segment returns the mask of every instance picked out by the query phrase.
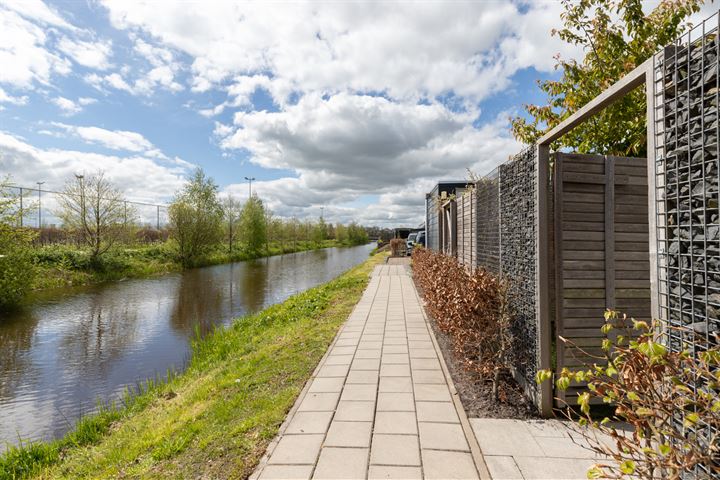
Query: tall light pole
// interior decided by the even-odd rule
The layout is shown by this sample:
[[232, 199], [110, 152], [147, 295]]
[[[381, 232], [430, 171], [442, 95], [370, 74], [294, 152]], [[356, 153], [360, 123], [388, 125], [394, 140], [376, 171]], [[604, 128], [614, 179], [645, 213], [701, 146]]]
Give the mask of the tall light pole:
[[251, 198], [252, 194], [251, 186], [253, 181], [257, 179], [254, 177], [249, 177], [245, 176], [244, 178], [249, 182], [249, 198]]
[[[38, 229], [41, 230], [42, 228], [42, 217], [41, 196], [41, 191], [42, 193], [41, 186], [46, 182], [36, 182], [38, 186], [38, 201], [39, 199], [38, 208], [39, 215], [38, 220]], [[42, 239], [41, 237], [41, 241], [42, 243]]]
[[84, 191], [84, 187], [83, 183], [84, 175], [80, 174], [75, 174], [76, 179], [79, 181], [80, 187], [80, 211], [81, 217], [80, 221], [83, 228], [83, 236], [85, 233], [86, 227], [85, 206]]

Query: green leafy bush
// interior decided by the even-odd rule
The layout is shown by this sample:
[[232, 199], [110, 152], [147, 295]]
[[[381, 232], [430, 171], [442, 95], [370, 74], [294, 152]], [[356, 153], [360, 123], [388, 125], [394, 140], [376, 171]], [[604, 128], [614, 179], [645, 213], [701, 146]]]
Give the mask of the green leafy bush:
[[[588, 390], [579, 395], [580, 424], [592, 426], [591, 430], [582, 430], [594, 451], [614, 460], [616, 464], [598, 463], [588, 471], [588, 478], [622, 478], [626, 477], [648, 479], [664, 478], [675, 479], [684, 478], [688, 472], [698, 472], [697, 478], [716, 478], [720, 473], [720, 351], [717, 337], [706, 343], [691, 331], [658, 322], [651, 324], [631, 319], [608, 309], [602, 331], [605, 337], [602, 341], [603, 356], [591, 355], [574, 345], [585, 354], [595, 358], [595, 365], [575, 371], [564, 369], [555, 382], [560, 390], [566, 389], [574, 382], [587, 382]], [[683, 351], [677, 352], [667, 348], [657, 332], [674, 332], [688, 340]], [[595, 397], [612, 406], [614, 414], [599, 421], [592, 415], [590, 404]], [[552, 377], [552, 371], [544, 370], [538, 373], [537, 382], [549, 381]], [[619, 421], [632, 427], [631, 435], [618, 427]], [[610, 438], [612, 442], [602, 441], [601, 437]]]
[[5, 224], [0, 224], [0, 309], [7, 309], [18, 305], [30, 289], [35, 275], [35, 270], [30, 248], [32, 234], [25, 229], [15, 228]]

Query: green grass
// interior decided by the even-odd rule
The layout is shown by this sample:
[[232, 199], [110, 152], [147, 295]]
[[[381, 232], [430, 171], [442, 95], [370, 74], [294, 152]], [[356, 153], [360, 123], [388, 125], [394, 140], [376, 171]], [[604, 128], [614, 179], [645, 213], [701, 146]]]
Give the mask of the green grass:
[[[32, 289], [39, 290], [72, 286], [95, 284], [127, 278], [139, 278], [179, 271], [182, 267], [176, 256], [176, 251], [170, 241], [156, 244], [133, 246], [119, 246], [105, 253], [98, 262], [92, 263], [88, 252], [77, 247], [61, 245], [49, 245], [34, 249], [33, 254], [38, 271]], [[282, 245], [271, 243], [266, 251], [255, 253], [249, 252], [240, 247], [235, 248], [231, 255], [226, 245], [219, 245], [197, 260], [194, 266], [199, 267], [247, 260], [267, 256], [325, 248], [343, 245], [334, 240], [326, 240], [320, 243], [307, 241], [289, 242]]]
[[364, 290], [372, 267], [384, 260], [385, 255], [377, 255], [332, 281], [292, 297], [257, 314], [238, 319], [229, 327], [220, 329], [193, 343], [193, 353], [187, 371], [164, 380], [148, 381], [137, 392], [128, 392], [118, 404], [103, 407], [97, 414], [83, 418], [72, 432], [56, 442], [27, 444], [12, 448], [0, 457], [0, 478], [246, 478], [253, 470], [317, 363]]

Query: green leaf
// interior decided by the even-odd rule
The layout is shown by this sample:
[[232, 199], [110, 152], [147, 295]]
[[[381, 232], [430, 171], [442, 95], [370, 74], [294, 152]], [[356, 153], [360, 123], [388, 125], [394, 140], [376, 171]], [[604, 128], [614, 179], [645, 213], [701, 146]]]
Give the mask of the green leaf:
[[578, 397], [577, 402], [579, 406], [580, 404], [581, 410], [584, 414], [588, 415], [590, 410], [590, 394], [587, 392], [582, 392]]
[[635, 402], [639, 401], [640, 399], [639, 395], [635, 392], [632, 391], [627, 393], [627, 397], [630, 401]]
[[655, 413], [653, 409], [648, 408], [644, 407], [640, 407], [635, 410], [635, 413], [640, 416], [651, 416]]
[[565, 391], [569, 387], [571, 382], [569, 378], [567, 377], [560, 377], [556, 382], [557, 388], [562, 391]]
[[660, 452], [663, 456], [667, 456], [671, 451], [672, 447], [668, 444], [660, 444], [658, 447], [658, 448]]
[[620, 465], [620, 470], [625, 474], [632, 475], [635, 471], [636, 467], [634, 462], [630, 460], [624, 460]]
[[604, 334], [608, 334], [613, 328], [613, 325], [610, 323], [605, 323], [601, 328], [601, 332]]
[[697, 424], [699, 420], [699, 416], [697, 413], [691, 412], [693, 413], [687, 413], [685, 416], [683, 424], [687, 427], [692, 426]]
[[603, 473], [601, 469], [596, 466], [594, 466], [587, 470], [586, 475], [588, 479], [596, 479], [601, 478], [603, 477]]
[[535, 379], [537, 384], [540, 384], [547, 380], [551, 379], [552, 377], [552, 371], [548, 369], [544, 369], [546, 370], [539, 370], [536, 375]]

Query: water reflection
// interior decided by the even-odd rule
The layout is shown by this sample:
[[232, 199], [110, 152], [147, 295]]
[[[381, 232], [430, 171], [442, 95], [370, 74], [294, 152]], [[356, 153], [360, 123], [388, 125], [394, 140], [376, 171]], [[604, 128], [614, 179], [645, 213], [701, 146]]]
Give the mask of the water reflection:
[[256, 311], [296, 293], [328, 280], [365, 259], [371, 246], [343, 249], [330, 249], [273, 257], [254, 261], [208, 267], [151, 279], [133, 280], [100, 286], [54, 292], [35, 298], [31, 308], [0, 318], [0, 450], [5, 442], [16, 443], [18, 438], [49, 438], [61, 435], [78, 416], [94, 408], [98, 398], [107, 400], [119, 395], [126, 386], [182, 365], [189, 352], [189, 342], [197, 325], [205, 332], [238, 316]]

